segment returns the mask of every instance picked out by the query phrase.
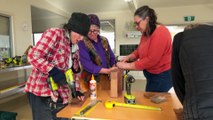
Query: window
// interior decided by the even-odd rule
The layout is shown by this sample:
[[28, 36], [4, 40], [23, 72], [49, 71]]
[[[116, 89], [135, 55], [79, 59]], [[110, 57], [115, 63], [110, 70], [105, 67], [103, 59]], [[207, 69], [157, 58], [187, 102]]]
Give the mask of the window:
[[12, 37], [11, 36], [10, 21], [10, 17], [5, 15], [1, 15], [0, 13], [0, 60], [1, 62], [3, 58], [7, 58], [12, 56], [12, 46], [11, 42], [12, 44], [11, 39]]
[[115, 53], [115, 20], [101, 20], [101, 25], [100, 26], [101, 28], [100, 35], [106, 37], [108, 40], [110, 46], [113, 52], [114, 51]]
[[33, 45], [37, 45], [36, 44], [40, 39], [43, 33], [33, 33]]

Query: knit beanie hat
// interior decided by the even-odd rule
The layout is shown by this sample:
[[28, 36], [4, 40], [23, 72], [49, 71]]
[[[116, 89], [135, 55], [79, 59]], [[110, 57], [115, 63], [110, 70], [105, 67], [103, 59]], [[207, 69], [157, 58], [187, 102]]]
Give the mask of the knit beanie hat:
[[88, 16], [90, 20], [91, 25], [95, 25], [99, 27], [100, 29], [100, 21], [97, 15], [93, 14], [89, 14]]
[[71, 18], [69, 20], [67, 25], [67, 29], [73, 31], [82, 35], [87, 36], [87, 35], [89, 31], [90, 25], [90, 21], [87, 15], [83, 13], [79, 13], [76, 12], [72, 13]]

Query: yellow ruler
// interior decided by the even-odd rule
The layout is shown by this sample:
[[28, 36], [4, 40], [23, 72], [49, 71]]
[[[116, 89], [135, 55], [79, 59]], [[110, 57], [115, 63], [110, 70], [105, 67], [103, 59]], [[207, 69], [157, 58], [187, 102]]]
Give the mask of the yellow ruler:
[[76, 113], [74, 114], [77, 116], [87, 116], [92, 109], [94, 109], [94, 108], [99, 102], [103, 102], [100, 100], [92, 100], [91, 102], [84, 106]]

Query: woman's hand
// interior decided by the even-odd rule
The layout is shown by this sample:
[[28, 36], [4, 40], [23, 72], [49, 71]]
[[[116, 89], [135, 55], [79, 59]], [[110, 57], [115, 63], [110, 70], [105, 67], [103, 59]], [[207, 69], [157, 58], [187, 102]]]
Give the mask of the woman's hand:
[[125, 63], [126, 62], [117, 62], [116, 65], [119, 69], [124, 69], [124, 67], [123, 67]]
[[112, 67], [110, 68], [102, 68], [99, 73], [105, 74], [109, 74], [114, 71], [117, 71], [118, 69], [118, 67]]
[[82, 101], [83, 101], [85, 97], [83, 93], [79, 91], [76, 91], [76, 95], [79, 100]]
[[131, 62], [136, 60], [137, 59], [135, 55], [134, 54], [130, 54], [120, 59], [120, 62]]
[[133, 70], [137, 69], [136, 68], [134, 62], [130, 63], [122, 62], [117, 62], [117, 64], [116, 64], [119, 69]]
[[113, 72], [114, 72], [118, 70], [118, 67], [117, 67], [113, 66], [115, 67], [110, 68], [110, 73]]
[[120, 62], [125, 62], [129, 61], [129, 57], [127, 56], [122, 58], [121, 57]]
[[78, 96], [77, 98], [81, 101], [83, 101], [85, 97], [83, 96]]

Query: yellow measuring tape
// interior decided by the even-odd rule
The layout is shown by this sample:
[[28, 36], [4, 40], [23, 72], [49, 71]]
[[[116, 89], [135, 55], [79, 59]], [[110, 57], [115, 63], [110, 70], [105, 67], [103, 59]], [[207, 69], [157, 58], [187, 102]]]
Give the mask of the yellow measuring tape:
[[141, 105], [137, 105], [133, 104], [135, 105], [131, 104], [121, 103], [113, 101], [106, 101], [105, 103], [105, 107], [109, 109], [111, 109], [116, 106], [121, 107], [137, 108], [148, 110], [150, 110], [161, 111], [162, 109], [158, 107], [150, 106]]

